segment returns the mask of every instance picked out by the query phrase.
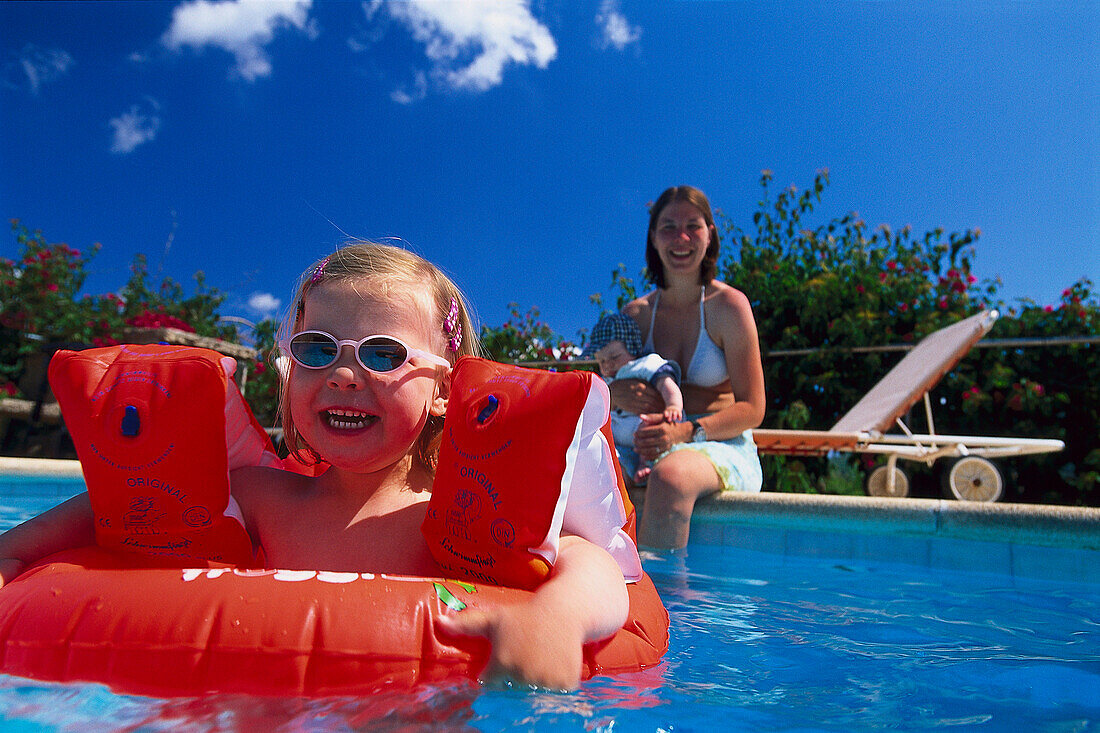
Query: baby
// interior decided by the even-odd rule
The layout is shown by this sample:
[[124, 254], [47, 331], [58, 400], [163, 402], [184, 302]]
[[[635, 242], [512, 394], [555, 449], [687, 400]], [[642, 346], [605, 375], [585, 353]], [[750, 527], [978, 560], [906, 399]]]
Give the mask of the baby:
[[[664, 417], [667, 422], [680, 422], [683, 418], [683, 396], [679, 386], [681, 375], [680, 365], [655, 354], [636, 357], [642, 351], [641, 334], [635, 322], [621, 312], [602, 317], [593, 329], [590, 342], [584, 350], [582, 357], [596, 359], [602, 377], [609, 383], [615, 380], [636, 379], [647, 382], [657, 389], [665, 401]], [[612, 429], [621, 465], [636, 485], [644, 485], [651, 470], [651, 465], [639, 457], [633, 448], [633, 435], [641, 423], [639, 416], [616, 409], [611, 414]]]

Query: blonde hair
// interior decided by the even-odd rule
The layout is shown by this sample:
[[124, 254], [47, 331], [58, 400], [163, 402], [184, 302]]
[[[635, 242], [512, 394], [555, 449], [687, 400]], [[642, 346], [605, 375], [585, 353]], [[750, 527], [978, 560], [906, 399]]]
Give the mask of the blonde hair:
[[[398, 246], [358, 240], [354, 240], [307, 269], [299, 279], [290, 309], [279, 328], [278, 341], [282, 341], [299, 330], [304, 315], [305, 301], [310, 292], [321, 284], [344, 280], [354, 280], [381, 294], [387, 294], [393, 285], [409, 287], [413, 292], [422, 292], [430, 296], [433, 312], [431, 316], [447, 346], [444, 356], [453, 363], [462, 355], [480, 356], [482, 352], [478, 336], [474, 329], [468, 304], [462, 292], [439, 268], [421, 257]], [[287, 385], [289, 381], [289, 370], [281, 383], [279, 407], [285, 445], [293, 456], [305, 464], [321, 462], [324, 458], [300, 436], [295, 427], [290, 410]], [[437, 463], [443, 423], [442, 416], [429, 416], [415, 446], [414, 457], [433, 474]], [[444, 322], [451, 313], [453, 302], [457, 307], [457, 322], [461, 330], [461, 342], [456, 350], [451, 347], [451, 334], [445, 331]]]

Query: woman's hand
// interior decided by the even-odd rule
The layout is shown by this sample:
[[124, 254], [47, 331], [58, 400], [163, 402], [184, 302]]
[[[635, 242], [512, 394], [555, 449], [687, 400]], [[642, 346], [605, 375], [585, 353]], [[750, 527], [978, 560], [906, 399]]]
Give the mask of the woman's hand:
[[644, 381], [631, 379], [613, 381], [609, 386], [612, 399], [612, 405], [629, 413], [641, 415], [647, 413], [661, 412], [665, 408], [664, 400], [656, 389]]
[[690, 441], [693, 429], [691, 423], [687, 422], [670, 423], [666, 421], [662, 413], [639, 414], [642, 424], [636, 431], [634, 435], [634, 448], [638, 455], [647, 461], [651, 461], [675, 444]]

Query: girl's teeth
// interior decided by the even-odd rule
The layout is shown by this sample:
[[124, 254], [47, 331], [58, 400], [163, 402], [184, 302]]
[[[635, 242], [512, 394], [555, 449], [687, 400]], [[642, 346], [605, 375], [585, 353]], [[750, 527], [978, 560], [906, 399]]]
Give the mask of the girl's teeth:
[[368, 414], [363, 412], [337, 409], [327, 411], [327, 420], [329, 425], [334, 428], [341, 429], [355, 429], [363, 427], [372, 417]]

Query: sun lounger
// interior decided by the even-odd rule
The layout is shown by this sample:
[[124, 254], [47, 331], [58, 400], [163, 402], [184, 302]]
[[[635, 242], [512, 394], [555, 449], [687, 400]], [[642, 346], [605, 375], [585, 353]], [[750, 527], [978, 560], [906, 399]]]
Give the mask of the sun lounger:
[[[828, 431], [765, 429], [753, 430], [753, 436], [760, 453], [791, 455], [824, 455], [831, 452], [847, 452], [886, 455], [888, 462], [872, 471], [867, 482], [868, 494], [885, 496], [906, 496], [909, 492], [909, 477], [896, 466], [898, 459], [923, 462], [930, 466], [938, 459], [948, 457], [957, 458], [946, 475], [947, 490], [958, 500], [996, 501], [1003, 493], [1004, 481], [999, 469], [987, 459], [1059, 451], [1065, 447], [1060, 440], [946, 435], [935, 434], [929, 392], [991, 328], [999, 314], [993, 310], [983, 312], [935, 332], [924, 338]], [[929, 433], [915, 435], [902, 420], [916, 402], [923, 399]], [[902, 434], [886, 434], [896, 424]]]

